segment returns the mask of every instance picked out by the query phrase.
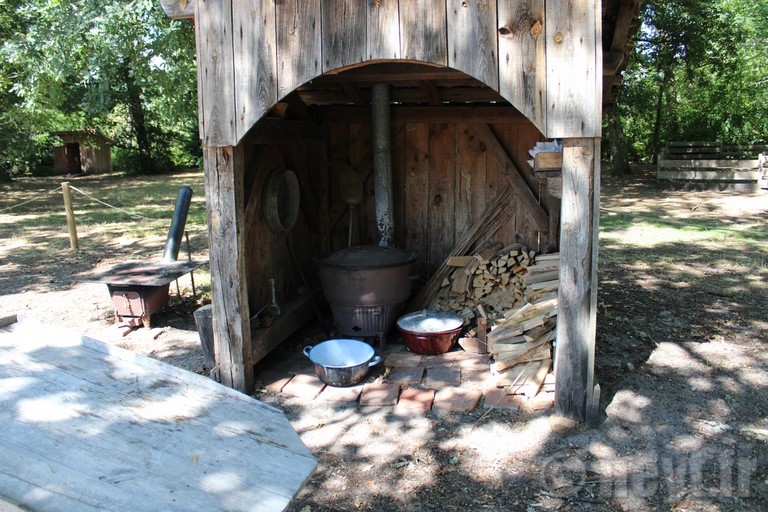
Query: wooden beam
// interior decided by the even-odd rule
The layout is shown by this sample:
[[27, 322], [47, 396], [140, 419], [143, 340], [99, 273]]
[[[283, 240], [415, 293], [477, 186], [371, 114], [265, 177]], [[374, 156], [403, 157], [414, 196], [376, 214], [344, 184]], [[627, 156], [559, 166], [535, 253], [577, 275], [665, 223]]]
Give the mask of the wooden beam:
[[519, 170], [501, 143], [493, 132], [490, 126], [486, 124], [479, 124], [475, 126], [481, 141], [484, 142], [489, 153], [497, 162], [503, 171], [507, 179], [512, 186], [518, 199], [526, 206], [526, 211], [530, 213], [531, 217], [538, 226], [540, 231], [545, 232], [549, 232], [549, 217], [547, 213], [536, 198]]
[[433, 82], [428, 80], [421, 80], [420, 84], [429, 104], [433, 106], [440, 106], [442, 102], [437, 88]]
[[371, 102], [364, 98], [360, 88], [356, 83], [345, 80], [339, 80], [339, 85], [354, 104], [360, 106], [367, 105]]
[[603, 76], [611, 76], [616, 75], [620, 67], [624, 61], [624, 51], [607, 51], [603, 53]]
[[[391, 119], [393, 123], [455, 123], [459, 121], [463, 123], [521, 124], [530, 124], [528, 120], [513, 107], [509, 106], [442, 106], [438, 107], [426, 106], [407, 107], [403, 106], [391, 106]], [[370, 108], [336, 106], [334, 107], [317, 107], [316, 111], [319, 119], [327, 122], [358, 123], [371, 123], [371, 117]]]
[[596, 324], [597, 268], [599, 205], [600, 144], [599, 139], [564, 139], [561, 216], [560, 257], [560, 284], [558, 296], [557, 348], [555, 366], [556, 389], [555, 396], [555, 415], [585, 422], [588, 409], [594, 410], [593, 397], [600, 395], [594, 391], [594, 359]]
[[[445, 87], [441, 84], [438, 88], [441, 101], [450, 103], [454, 102], [464, 105], [468, 103], [501, 103], [505, 101], [497, 92], [489, 88], [476, 86], [456, 87]], [[297, 91], [305, 103], [309, 105], [332, 105], [349, 103], [349, 98], [345, 90], [340, 87], [336, 89], [315, 89], [304, 87]], [[392, 102], [413, 103], [426, 103], [423, 89], [417, 83], [412, 86], [392, 88], [390, 98]]]
[[243, 144], [260, 144], [264, 145], [281, 144], [307, 140], [324, 140], [326, 134], [323, 125], [311, 122], [303, 121], [284, 120], [265, 118], [256, 123], [243, 139]]
[[639, 12], [640, 4], [639, 0], [624, 0], [620, 2], [619, 11], [616, 18], [610, 50], [625, 52], [627, 46], [628, 38]]
[[166, 15], [173, 19], [194, 19], [195, 6], [196, 0], [160, 0], [161, 5]]
[[244, 213], [244, 153], [241, 148], [225, 147], [204, 147], [204, 169], [209, 232], [209, 241], [214, 344], [218, 372], [221, 383], [245, 393], [250, 393], [254, 385], [254, 379], [249, 314], [249, 305], [246, 287], [244, 250], [245, 244]]

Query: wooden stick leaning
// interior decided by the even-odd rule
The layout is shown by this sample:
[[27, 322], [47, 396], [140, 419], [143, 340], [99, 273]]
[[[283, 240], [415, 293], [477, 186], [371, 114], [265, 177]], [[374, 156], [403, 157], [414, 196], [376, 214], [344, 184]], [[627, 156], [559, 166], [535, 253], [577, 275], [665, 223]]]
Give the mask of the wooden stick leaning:
[[[465, 256], [477, 242], [490, 239], [497, 230], [515, 214], [515, 208], [510, 202], [513, 195], [510, 187], [506, 186], [486, 207], [478, 221], [474, 223], [455, 245], [449, 254], [446, 261], [455, 256]], [[407, 311], [413, 311], [427, 307], [437, 295], [441, 288], [443, 281], [456, 269], [443, 262], [440, 267], [432, 276], [425, 285], [408, 304]]]

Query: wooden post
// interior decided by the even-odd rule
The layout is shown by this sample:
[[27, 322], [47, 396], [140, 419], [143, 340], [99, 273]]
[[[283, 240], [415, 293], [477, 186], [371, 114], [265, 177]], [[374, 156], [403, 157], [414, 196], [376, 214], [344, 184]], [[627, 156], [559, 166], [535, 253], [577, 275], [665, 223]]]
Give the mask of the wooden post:
[[69, 185], [69, 182], [62, 182], [62, 191], [70, 241], [71, 249], [76, 253], [79, 249], [79, 245], [76, 228], [75, 218], [71, 193]]
[[600, 139], [565, 139], [563, 152], [560, 251], [560, 283], [558, 300], [559, 308], [557, 330], [557, 343], [555, 367], [556, 384], [555, 401], [555, 415], [578, 421], [591, 420], [587, 416], [587, 411], [594, 415], [599, 394], [594, 384], [594, 359], [596, 324], [597, 265], [599, 209]]
[[250, 319], [243, 252], [245, 245], [244, 214], [244, 151], [239, 147], [204, 147], [204, 158], [206, 193], [206, 203], [209, 223], [209, 241], [213, 319], [214, 348], [218, 374], [221, 383], [249, 394], [254, 386], [252, 343], [250, 333]]

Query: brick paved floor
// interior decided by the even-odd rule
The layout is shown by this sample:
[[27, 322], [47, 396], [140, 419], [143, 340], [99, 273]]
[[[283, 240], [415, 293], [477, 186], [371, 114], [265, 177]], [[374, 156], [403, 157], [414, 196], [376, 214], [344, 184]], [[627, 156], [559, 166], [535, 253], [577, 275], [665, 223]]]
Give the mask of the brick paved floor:
[[394, 407], [397, 412], [418, 413], [465, 414], [482, 405], [483, 409], [493, 408], [532, 413], [546, 413], [551, 409], [554, 395], [551, 383], [538, 395], [530, 399], [515, 395], [505, 395], [503, 387], [497, 387], [496, 377], [491, 373], [489, 356], [467, 353], [457, 346], [453, 351], [439, 355], [420, 355], [409, 352], [404, 345], [390, 343], [383, 351], [376, 347], [384, 362], [370, 369], [365, 379], [357, 385], [348, 388], [327, 386], [315, 376], [312, 364], [299, 350], [289, 353], [289, 357], [264, 368], [256, 377], [257, 389], [264, 392], [285, 394], [306, 401], [348, 403], [366, 408]]

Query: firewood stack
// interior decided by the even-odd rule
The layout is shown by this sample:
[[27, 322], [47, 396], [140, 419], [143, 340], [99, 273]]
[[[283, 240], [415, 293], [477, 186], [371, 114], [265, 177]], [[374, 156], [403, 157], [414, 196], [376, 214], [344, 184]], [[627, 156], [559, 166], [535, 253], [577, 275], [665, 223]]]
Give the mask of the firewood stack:
[[466, 324], [477, 323], [460, 342], [465, 349], [471, 345], [479, 351], [491, 353], [494, 359], [491, 370], [499, 376], [498, 385], [506, 388], [506, 393], [533, 396], [552, 382], [545, 382], [552, 366], [552, 344], [556, 334], [559, 276], [559, 254], [536, 254], [517, 244], [502, 248], [500, 243], [488, 242], [472, 255], [451, 257], [445, 263], [454, 269], [443, 282], [441, 290], [432, 301], [431, 307], [456, 313], [464, 318]]
[[532, 263], [535, 252], [526, 250], [519, 243], [503, 248], [500, 243], [491, 241], [483, 245], [477, 252], [469, 256], [455, 256], [448, 259], [445, 264], [455, 269], [443, 281], [441, 290], [430, 306], [441, 310], [455, 312], [468, 321], [475, 317], [478, 309], [480, 316], [497, 315], [524, 298], [524, 275], [528, 266]]

